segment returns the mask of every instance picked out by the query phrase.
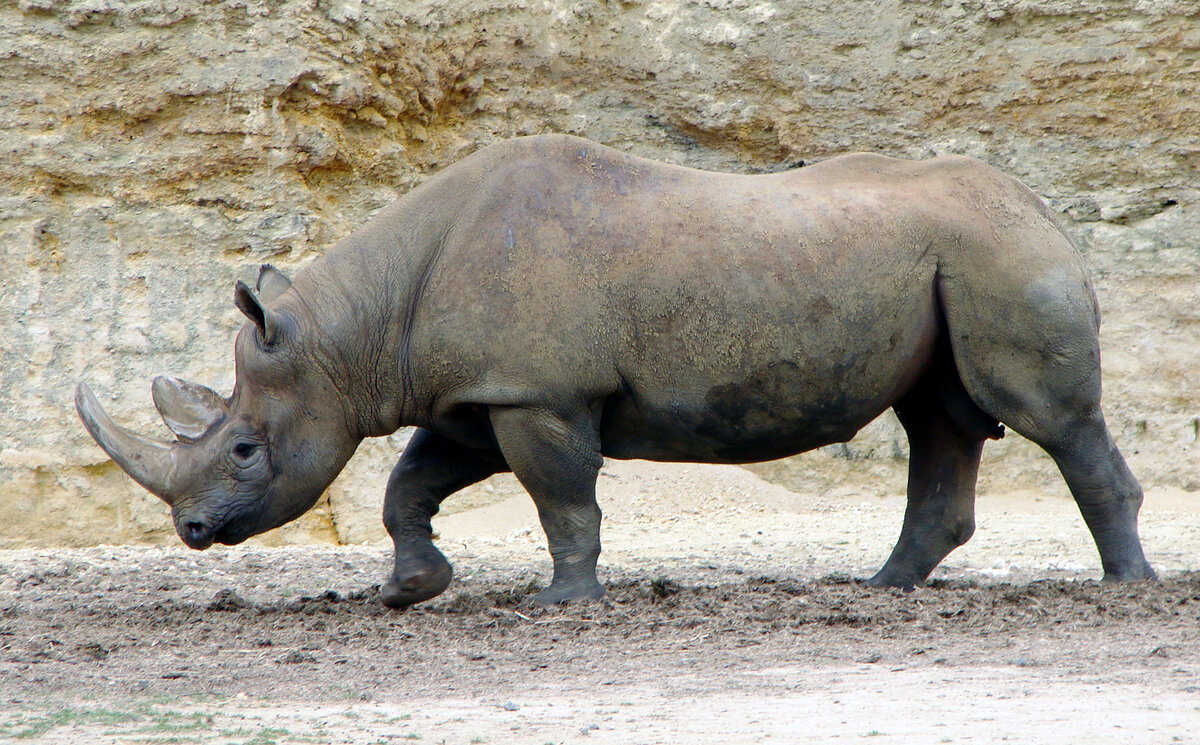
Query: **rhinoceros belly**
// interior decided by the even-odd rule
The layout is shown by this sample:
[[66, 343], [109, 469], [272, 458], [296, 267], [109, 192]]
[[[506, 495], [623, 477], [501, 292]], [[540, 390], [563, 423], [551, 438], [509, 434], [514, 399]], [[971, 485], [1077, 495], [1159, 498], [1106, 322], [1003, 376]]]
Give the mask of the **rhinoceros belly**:
[[919, 375], [920, 355], [868, 354], [841, 360], [787, 359], [769, 361], [743, 375], [716, 382], [692, 379], [679, 386], [630, 384], [606, 400], [601, 422], [602, 451], [607, 457], [658, 460], [739, 463], [776, 459], [852, 438], [856, 432], [888, 408]]

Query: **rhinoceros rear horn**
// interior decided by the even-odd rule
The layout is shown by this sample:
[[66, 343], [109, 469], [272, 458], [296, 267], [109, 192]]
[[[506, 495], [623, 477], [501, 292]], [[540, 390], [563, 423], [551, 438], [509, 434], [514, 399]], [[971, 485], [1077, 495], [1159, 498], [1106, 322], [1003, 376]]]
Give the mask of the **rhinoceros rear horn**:
[[262, 264], [260, 269], [256, 285], [256, 290], [261, 301], [265, 303], [271, 303], [291, 287], [291, 280], [270, 264]]
[[183, 442], [194, 442], [216, 423], [225, 417], [227, 410], [225, 403], [217, 393], [205, 386], [169, 376], [159, 376], [154, 379], [152, 386], [153, 401], [165, 424]]
[[176, 451], [174, 447], [148, 439], [119, 426], [108, 416], [86, 384], [80, 383], [76, 388], [75, 403], [77, 411], [89, 433], [101, 448], [131, 477], [148, 490], [169, 504], [173, 503], [172, 481], [175, 470]]

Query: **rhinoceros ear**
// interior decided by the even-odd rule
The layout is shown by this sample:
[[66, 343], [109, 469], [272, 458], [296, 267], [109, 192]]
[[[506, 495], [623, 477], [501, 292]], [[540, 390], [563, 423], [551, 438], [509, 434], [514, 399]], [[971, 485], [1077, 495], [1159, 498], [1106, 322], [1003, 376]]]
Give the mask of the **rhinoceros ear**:
[[152, 393], [154, 404], [168, 428], [183, 442], [192, 442], [198, 439], [214, 424], [223, 418], [227, 413], [226, 405], [218, 394], [205, 386], [169, 376], [158, 376], [153, 380]]
[[263, 303], [271, 303], [291, 287], [291, 280], [270, 264], [263, 264], [260, 268], [256, 285], [258, 296]]
[[264, 305], [260, 301], [245, 283], [239, 279], [235, 291], [235, 303], [247, 318], [257, 326], [263, 345], [270, 345], [278, 340], [281, 325], [277, 315]]

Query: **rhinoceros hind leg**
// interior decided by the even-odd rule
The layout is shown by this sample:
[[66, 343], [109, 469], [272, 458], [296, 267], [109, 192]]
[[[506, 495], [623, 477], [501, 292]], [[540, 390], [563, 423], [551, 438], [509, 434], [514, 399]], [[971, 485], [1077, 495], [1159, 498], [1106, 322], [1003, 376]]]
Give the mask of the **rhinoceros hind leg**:
[[1068, 485], [1098, 548], [1106, 582], [1117, 582], [1156, 579], [1156, 574], [1145, 558], [1138, 533], [1137, 517], [1143, 500], [1143, 491], [1111, 438], [1100, 409], [1096, 407], [1084, 417], [1062, 417], [1069, 425], [1058, 438], [1041, 444], [1055, 461]]
[[938, 376], [930, 374], [894, 406], [895, 410], [906, 431], [910, 445], [908, 501], [900, 536], [885, 566], [867, 582], [870, 586], [912, 588], [923, 583], [935, 567], [955, 548], [966, 542], [974, 532], [975, 488], [984, 435], [965, 431], [945, 406], [945, 397], [936, 389]]
[[[1138, 532], [1138, 515], [1143, 499], [1142, 489], [1112, 439], [1100, 408], [1097, 383], [1095, 387], [1097, 394], [1091, 402], [1080, 401], [1080, 387], [1064, 387], [1063, 395], [1055, 396], [1053, 387], [1043, 386], [1041, 390], [1050, 392], [1043, 401], [1024, 409], [1026, 419], [1021, 425], [1013, 424], [1013, 428], [1039, 445], [1054, 459], [1073, 496], [1098, 549], [1106, 582], [1156, 579], [1156, 574], [1145, 558]], [[1031, 421], [1030, 412], [1038, 412], [1039, 416]]]
[[1073, 280], [1061, 270], [1038, 272], [1039, 263], [1027, 260], [1019, 267], [1031, 267], [1026, 277], [1016, 267], [1007, 270], [1018, 277], [976, 278], [980, 284], [1021, 287], [1021, 291], [1005, 296], [1004, 323], [984, 323], [961, 302], [954, 302], [961, 294], [950, 285], [943, 293], [954, 353], [965, 387], [978, 406], [1045, 450], [1057, 463], [1097, 545], [1107, 581], [1152, 579], [1155, 574], [1144, 558], [1136, 524], [1143, 492], [1110, 436], [1101, 408], [1101, 376], [1098, 325], [1093, 296], [1081, 277]]
[[418, 429], [390, 476], [384, 500], [384, 523], [395, 545], [395, 562], [391, 575], [381, 588], [382, 601], [389, 607], [403, 608], [439, 595], [446, 589], [452, 578], [452, 567], [433, 543], [430, 519], [438, 510], [441, 501], [451, 494], [507, 468], [498, 452], [469, 448], [427, 430]]
[[596, 575], [596, 565], [600, 550], [599, 534], [601, 515], [595, 496], [596, 481], [602, 461], [597, 427], [587, 409], [566, 414], [539, 408], [515, 407], [492, 407], [491, 417], [496, 438], [504, 455], [514, 474], [534, 499], [548, 542], [553, 564], [553, 580], [548, 588], [534, 596], [533, 601], [544, 604], [601, 598], [605, 592]]

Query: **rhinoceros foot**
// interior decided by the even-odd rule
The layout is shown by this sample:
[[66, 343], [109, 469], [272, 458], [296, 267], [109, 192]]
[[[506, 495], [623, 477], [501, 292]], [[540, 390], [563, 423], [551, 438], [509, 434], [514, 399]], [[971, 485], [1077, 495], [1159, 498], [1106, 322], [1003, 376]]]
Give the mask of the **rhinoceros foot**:
[[1102, 581], [1108, 584], [1158, 580], [1157, 574], [1147, 561], [1129, 561], [1129, 567], [1120, 569], [1107, 567]]
[[594, 579], [584, 579], [571, 583], [562, 582], [552, 583], [550, 587], [534, 595], [530, 599], [533, 603], [545, 606], [577, 601], [596, 600], [602, 598], [606, 593], [605, 588]]
[[388, 581], [381, 586], [381, 600], [387, 607], [403, 609], [414, 604], [435, 597], [445, 591], [452, 579], [453, 571], [451, 566], [440, 553], [434, 549], [435, 556], [423, 556], [419, 559], [403, 562], [397, 561], [397, 565]]

